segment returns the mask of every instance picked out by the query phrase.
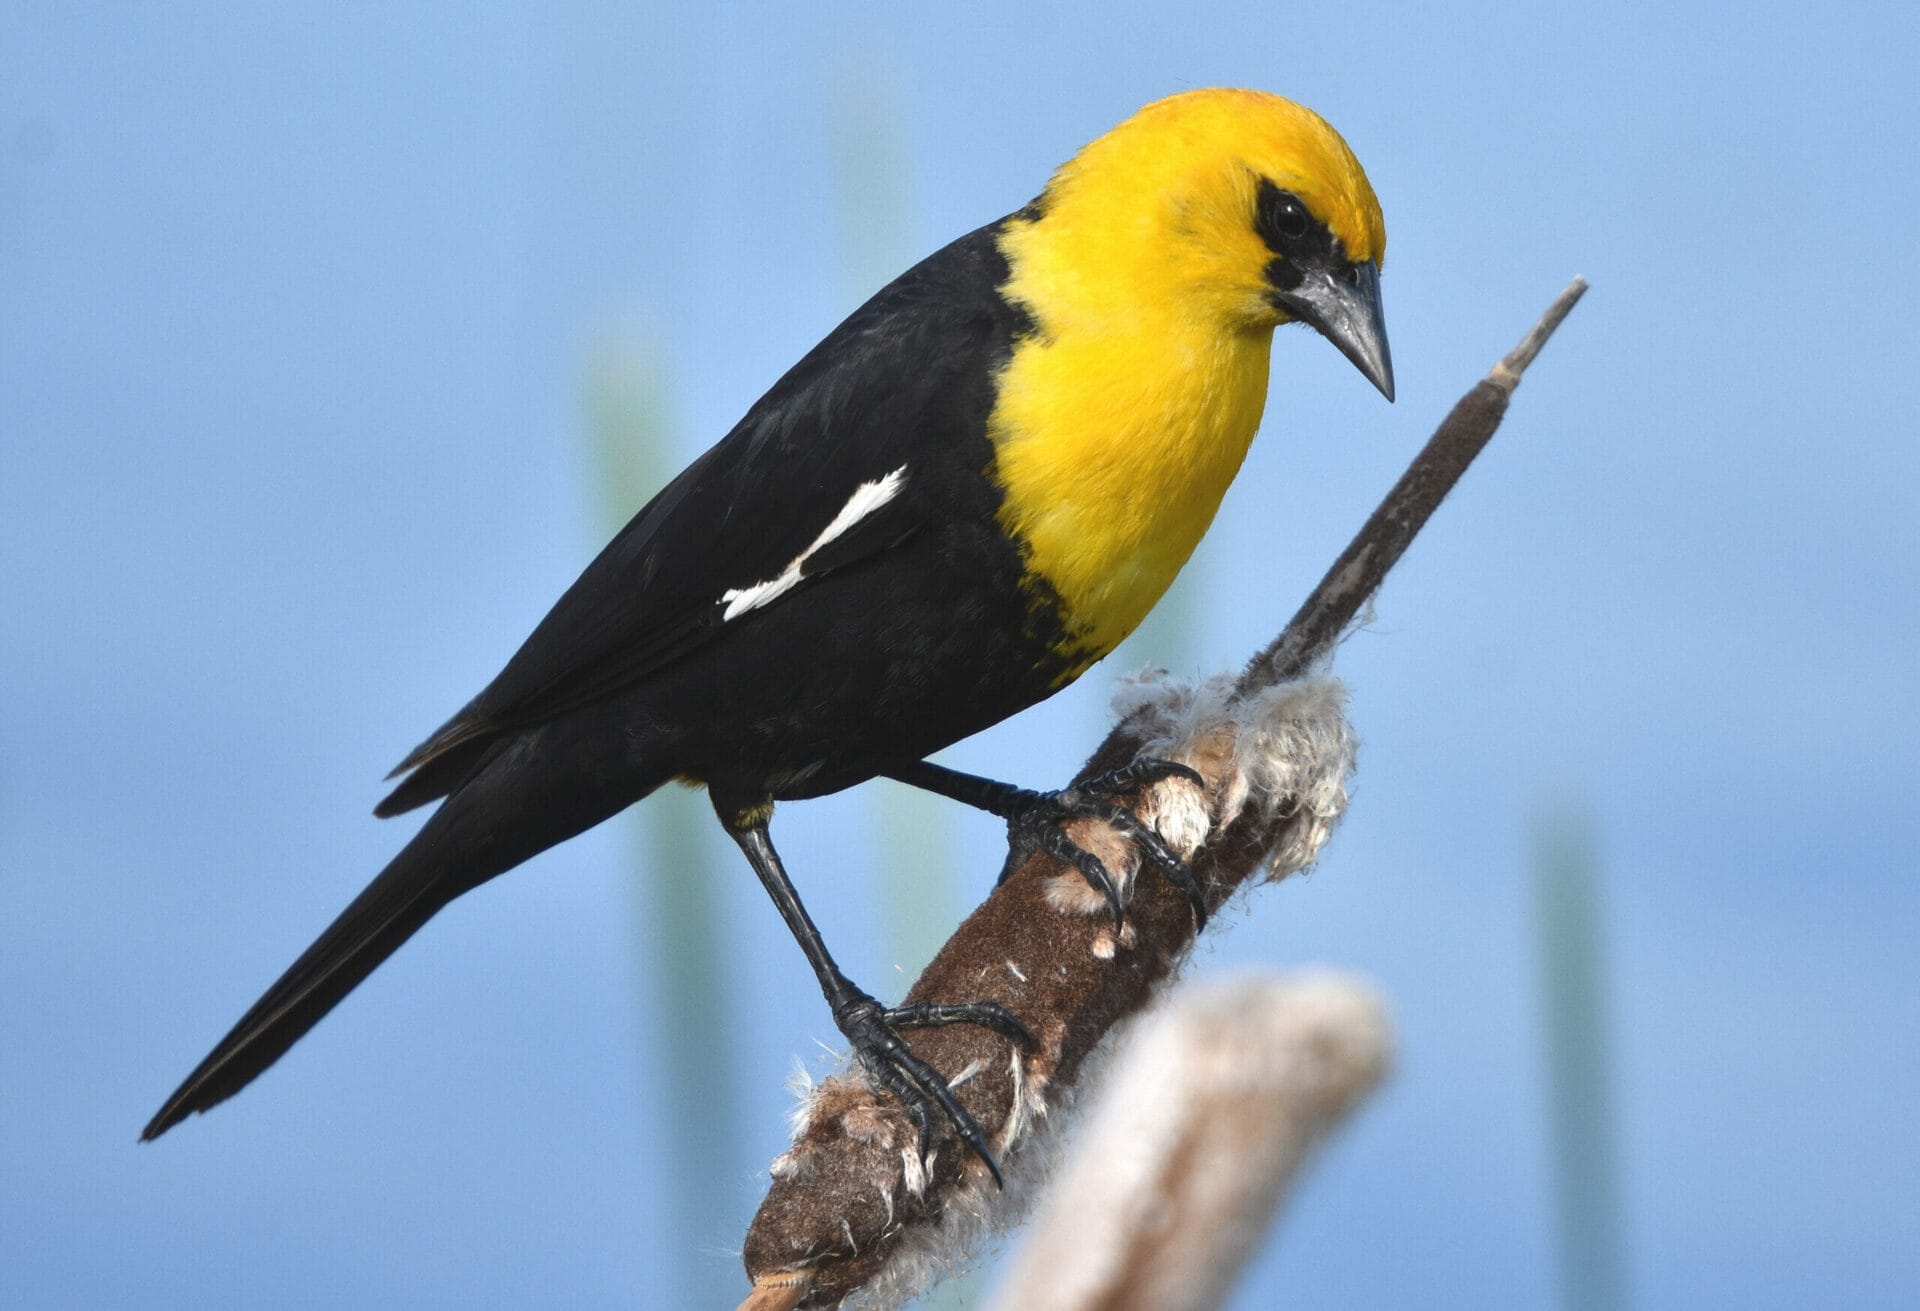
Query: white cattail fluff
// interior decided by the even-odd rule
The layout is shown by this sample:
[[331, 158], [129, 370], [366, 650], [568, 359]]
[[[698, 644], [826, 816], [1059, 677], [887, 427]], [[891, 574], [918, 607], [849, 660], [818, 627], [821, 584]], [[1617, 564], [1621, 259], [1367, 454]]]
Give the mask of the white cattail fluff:
[[1141, 754], [1189, 764], [1207, 779], [1213, 802], [1210, 808], [1189, 782], [1170, 780], [1158, 784], [1142, 799], [1141, 816], [1184, 856], [1191, 855], [1212, 833], [1229, 827], [1251, 807], [1264, 820], [1292, 811], [1293, 819], [1281, 827], [1264, 863], [1269, 878], [1278, 879], [1312, 864], [1345, 809], [1358, 743], [1345, 714], [1347, 695], [1343, 682], [1330, 675], [1312, 676], [1267, 687], [1241, 699], [1233, 695], [1234, 678], [1224, 674], [1196, 683], [1172, 678], [1163, 671], [1148, 670], [1120, 682], [1113, 697], [1115, 710], [1142, 739]]

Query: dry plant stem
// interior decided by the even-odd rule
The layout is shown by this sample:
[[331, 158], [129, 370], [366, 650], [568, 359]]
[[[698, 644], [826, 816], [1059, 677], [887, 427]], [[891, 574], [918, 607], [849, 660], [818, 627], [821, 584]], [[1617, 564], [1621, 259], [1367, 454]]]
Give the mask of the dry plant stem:
[[1214, 1311], [1227, 1297], [1303, 1163], [1379, 1083], [1388, 1065], [1390, 1040], [1386, 1014], [1372, 987], [1347, 976], [1318, 971], [1290, 978], [1259, 974], [1178, 989], [1145, 1019], [1108, 1077], [1063, 1169], [1004, 1280], [992, 1311]]
[[1250, 662], [1238, 686], [1242, 694], [1304, 674], [1331, 649], [1411, 541], [1496, 430], [1524, 370], [1587, 289], [1585, 279], [1576, 277], [1521, 343], [1457, 403], [1430, 440], [1276, 640]]
[[[1019, 1147], [1040, 1118], [1063, 1103], [1090, 1054], [1118, 1021], [1140, 1012], [1193, 946], [1194, 921], [1184, 895], [1160, 878], [1143, 877], [1127, 905], [1127, 931], [1117, 937], [1105, 913], [1062, 913], [1063, 890], [1079, 888], [1078, 875], [1037, 853], [965, 920], [908, 993], [907, 1001], [996, 1001], [1038, 1038], [1038, 1050], [1021, 1060], [1004, 1038], [965, 1024], [913, 1032], [914, 1051], [948, 1077], [960, 1102], [986, 1130], [1009, 1175], [1006, 1195], [997, 1195], [983, 1165], [944, 1134], [926, 1164], [913, 1152], [914, 1132], [896, 1101], [874, 1091], [856, 1071], [823, 1084], [804, 1106], [792, 1149], [774, 1162], [772, 1185], [747, 1235], [743, 1256], [755, 1282], [804, 1271], [811, 1282], [803, 1307], [833, 1306], [868, 1283], [873, 1306], [925, 1280], [968, 1230], [991, 1226], [1025, 1200]], [[1524, 343], [1465, 396], [1279, 638], [1248, 665], [1226, 706], [1246, 707], [1320, 662], [1499, 423], [1511, 392], [1540, 343], [1586, 287], [1578, 278]], [[1206, 778], [1205, 814], [1188, 861], [1213, 907], [1259, 875], [1278, 876], [1310, 862], [1331, 818], [1273, 796], [1249, 806], [1234, 742], [1235, 723], [1226, 721], [1215, 734], [1183, 741], [1176, 753]], [[1125, 765], [1166, 728], [1145, 711], [1126, 718], [1090, 758], [1080, 778]], [[1159, 810], [1194, 802], [1190, 783], [1162, 783], [1135, 802], [1149, 824]], [[1129, 854], [1103, 831], [1080, 829], [1074, 836], [1117, 867]], [[1269, 858], [1283, 849], [1305, 851], [1294, 861], [1278, 864]]]

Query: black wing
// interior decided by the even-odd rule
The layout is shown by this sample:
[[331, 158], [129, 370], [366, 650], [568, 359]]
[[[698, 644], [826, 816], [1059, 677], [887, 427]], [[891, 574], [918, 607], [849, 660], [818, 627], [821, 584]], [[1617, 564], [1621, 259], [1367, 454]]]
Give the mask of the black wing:
[[[395, 769], [395, 775], [415, 771], [375, 811], [391, 815], [446, 794], [471, 772], [503, 734], [611, 696], [699, 650], [755, 604], [776, 605], [811, 578], [887, 551], [941, 515], [992, 513], [973, 499], [993, 459], [985, 431], [995, 375], [1030, 322], [996, 292], [1008, 275], [996, 223], [963, 237], [908, 271], [850, 316], [779, 381], [728, 435], [664, 488], [611, 542], [567, 591], [493, 682]], [[872, 506], [816, 549], [838, 516]], [[800, 578], [773, 587], [798, 562]]]

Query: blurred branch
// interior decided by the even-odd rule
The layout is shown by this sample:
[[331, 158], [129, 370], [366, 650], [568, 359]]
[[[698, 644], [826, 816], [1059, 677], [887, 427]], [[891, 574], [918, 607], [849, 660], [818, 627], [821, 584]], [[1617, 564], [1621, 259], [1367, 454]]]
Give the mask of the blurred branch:
[[[873, 1089], [858, 1068], [821, 1085], [802, 1108], [793, 1147], [774, 1162], [772, 1185], [746, 1237], [744, 1263], [755, 1282], [808, 1278], [807, 1306], [834, 1306], [859, 1289], [866, 1305], [889, 1305], [963, 1258], [975, 1236], [1020, 1214], [1036, 1184], [1039, 1130], [1064, 1107], [1085, 1063], [1116, 1023], [1140, 1012], [1189, 952], [1197, 931], [1185, 897], [1159, 877], [1143, 881], [1128, 903], [1126, 928], [1119, 933], [1078, 874], [1042, 854], [1033, 856], [960, 926], [908, 994], [907, 1001], [989, 1000], [1008, 1008], [1038, 1039], [1038, 1050], [1023, 1055], [988, 1030], [958, 1025], [915, 1032], [913, 1050], [949, 1078], [962, 1105], [989, 1131], [1008, 1182], [997, 1192], [983, 1164], [943, 1133], [924, 1163], [914, 1149], [915, 1132], [896, 1100]], [[1203, 776], [1204, 790], [1177, 778], [1141, 790], [1133, 809], [1190, 862], [1212, 908], [1251, 883], [1283, 877], [1312, 863], [1343, 808], [1353, 750], [1337, 682], [1305, 676], [1327, 659], [1337, 639], [1496, 428], [1528, 362], [1586, 285], [1577, 279], [1523, 344], [1464, 396], [1284, 631], [1237, 679], [1219, 677], [1200, 687], [1141, 683], [1126, 691], [1129, 711], [1081, 771], [1082, 778], [1124, 765], [1143, 753], [1183, 761]], [[1126, 878], [1136, 853], [1103, 826], [1088, 825], [1074, 836]]]
[[1390, 1033], [1384, 1008], [1370, 987], [1350, 977], [1327, 973], [1288, 979], [1260, 975], [1181, 990], [1147, 1018], [1125, 1049], [1038, 1220], [1008, 1273], [993, 1311], [1212, 1311], [1224, 1302], [1307, 1158], [1379, 1084], [1389, 1064]]

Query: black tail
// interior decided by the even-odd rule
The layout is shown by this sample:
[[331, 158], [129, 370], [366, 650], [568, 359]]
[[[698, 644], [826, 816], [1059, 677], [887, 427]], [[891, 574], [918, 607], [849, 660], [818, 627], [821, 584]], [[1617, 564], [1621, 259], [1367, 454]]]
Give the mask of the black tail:
[[572, 768], [555, 767], [572, 753], [543, 740], [549, 734], [538, 729], [507, 743], [443, 804], [422, 829], [231, 1030], [171, 1096], [140, 1135], [150, 1141], [193, 1113], [204, 1111], [235, 1094], [265, 1070], [438, 911], [460, 895], [611, 816], [664, 781], [661, 777], [636, 778], [627, 768], [583, 775], [576, 756]]

